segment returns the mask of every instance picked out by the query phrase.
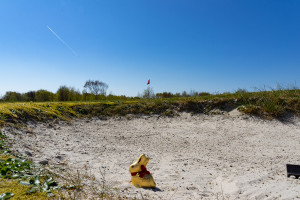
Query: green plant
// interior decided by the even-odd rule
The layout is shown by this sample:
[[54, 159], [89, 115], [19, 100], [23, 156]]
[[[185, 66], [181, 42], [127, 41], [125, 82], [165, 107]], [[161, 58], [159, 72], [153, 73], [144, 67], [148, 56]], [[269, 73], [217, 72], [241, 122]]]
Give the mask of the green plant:
[[13, 193], [7, 192], [0, 195], [0, 200], [5, 200], [9, 199], [14, 196]]

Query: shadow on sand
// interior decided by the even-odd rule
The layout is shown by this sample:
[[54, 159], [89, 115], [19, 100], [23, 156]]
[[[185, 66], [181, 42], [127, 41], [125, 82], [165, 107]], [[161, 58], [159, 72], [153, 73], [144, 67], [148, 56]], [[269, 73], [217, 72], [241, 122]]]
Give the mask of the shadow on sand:
[[159, 188], [156, 187], [152, 188], [142, 188], [146, 190], [151, 190], [155, 192], [161, 192], [163, 191]]

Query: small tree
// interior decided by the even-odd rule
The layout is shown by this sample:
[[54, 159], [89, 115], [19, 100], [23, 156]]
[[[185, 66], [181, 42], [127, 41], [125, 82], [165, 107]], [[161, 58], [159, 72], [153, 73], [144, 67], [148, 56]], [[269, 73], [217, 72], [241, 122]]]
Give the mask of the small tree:
[[156, 96], [158, 98], [172, 98], [174, 95], [170, 92], [164, 92], [162, 93], [157, 93]]
[[77, 101], [82, 100], [82, 96], [79, 90], [74, 88], [75, 87], [70, 87], [69, 90], [69, 100], [73, 101]]
[[35, 100], [39, 102], [49, 101], [53, 101], [54, 99], [54, 95], [55, 97], [54, 93], [51, 92], [43, 89], [37, 91], [35, 96]]
[[82, 97], [79, 91], [72, 87], [62, 86], [61, 85], [56, 94], [57, 96], [57, 100], [60, 101], [77, 101], [81, 100], [81, 96]]
[[28, 92], [27, 92], [23, 95], [27, 102], [28, 101], [35, 101], [35, 97], [36, 93], [35, 91], [30, 91]]
[[108, 85], [105, 83], [101, 81], [95, 80], [97, 81], [89, 80], [85, 82], [84, 88], [86, 89], [91, 93], [95, 95], [96, 99], [98, 96], [99, 95], [106, 95], [106, 92], [108, 88]]
[[21, 94], [17, 92], [9, 91], [7, 92], [6, 93], [3, 98], [3, 101], [9, 102], [22, 101], [23, 99]]
[[183, 91], [181, 96], [184, 97], [188, 97], [189, 96], [187, 92], [185, 91]]
[[60, 86], [60, 87], [57, 92], [57, 100], [60, 101], [66, 101], [70, 100], [70, 91], [68, 87], [66, 86]]
[[145, 98], [153, 98], [155, 95], [153, 89], [150, 87], [146, 87], [148, 88], [144, 90], [142, 97]]

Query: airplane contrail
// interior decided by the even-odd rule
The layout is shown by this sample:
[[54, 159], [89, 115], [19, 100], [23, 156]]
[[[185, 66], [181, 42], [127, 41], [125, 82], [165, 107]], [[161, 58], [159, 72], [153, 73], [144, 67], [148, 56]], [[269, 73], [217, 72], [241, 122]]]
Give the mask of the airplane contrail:
[[61, 41], [66, 47], [70, 49], [75, 56], [79, 56], [78, 55], [65, 41], [59, 36], [48, 26], [46, 27], [55, 35], [57, 39]]

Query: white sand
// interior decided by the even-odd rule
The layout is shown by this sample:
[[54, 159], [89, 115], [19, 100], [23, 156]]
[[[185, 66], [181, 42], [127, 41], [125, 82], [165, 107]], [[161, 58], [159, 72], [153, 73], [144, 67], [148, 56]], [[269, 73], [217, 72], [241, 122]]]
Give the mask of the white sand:
[[[105, 171], [105, 177], [107, 184], [119, 188], [121, 194], [139, 198], [151, 196], [147, 199], [294, 199], [300, 199], [300, 180], [286, 178], [286, 164], [300, 164], [300, 119], [295, 119], [291, 122], [283, 123], [277, 120], [269, 121], [240, 115], [236, 110], [228, 114], [211, 116], [203, 115], [194, 116], [184, 113], [174, 118], [165, 118], [156, 116], [135, 118], [130, 120], [125, 118], [102, 120], [97, 119], [72, 121], [71, 125], [64, 123], [57, 124], [51, 128], [44, 125], [36, 125], [32, 126], [34, 133], [24, 133], [14, 136], [16, 140], [15, 146], [22, 153], [28, 150], [33, 153], [33, 159], [37, 161], [47, 159], [52, 163], [68, 160], [71, 167], [81, 167], [87, 164], [96, 178], [100, 180], [102, 176], [100, 170]], [[129, 165], [135, 161], [142, 152], [151, 157], [147, 168], [152, 174], [157, 185], [158, 190], [138, 189], [130, 185], [130, 174], [128, 170]]]

